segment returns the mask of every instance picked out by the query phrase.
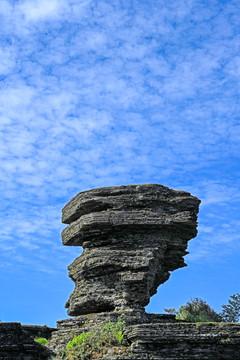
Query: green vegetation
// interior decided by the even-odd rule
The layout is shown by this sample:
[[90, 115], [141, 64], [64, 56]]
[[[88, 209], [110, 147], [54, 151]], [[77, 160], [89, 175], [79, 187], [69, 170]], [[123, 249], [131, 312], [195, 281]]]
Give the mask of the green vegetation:
[[69, 341], [65, 349], [61, 349], [58, 353], [58, 357], [61, 359], [76, 360], [86, 360], [97, 359], [107, 354], [110, 350], [112, 354], [115, 352], [119, 353], [119, 351], [126, 352], [126, 346], [124, 346], [124, 336], [123, 331], [125, 327], [125, 322], [119, 319], [117, 323], [110, 322], [100, 327], [96, 327], [93, 331], [89, 332], [84, 332], [77, 336], [74, 336], [73, 340]]
[[190, 301], [183, 305], [177, 310], [175, 308], [169, 309], [163, 309], [167, 312], [171, 314], [175, 314], [177, 319], [184, 320], [190, 322], [239, 322], [240, 318], [240, 293], [235, 294], [231, 295], [227, 305], [222, 305], [222, 312], [220, 313], [215, 312], [205, 301], [199, 298], [194, 298]]
[[193, 299], [180, 307], [179, 310], [174, 309], [163, 309], [167, 312], [172, 314], [176, 314], [176, 318], [190, 322], [219, 322], [223, 321], [221, 315], [215, 312], [204, 300], [197, 298], [193, 298]]
[[239, 293], [235, 293], [237, 294], [232, 295], [228, 301], [228, 304], [226, 305], [222, 305], [222, 310], [221, 314], [220, 314], [224, 322], [238, 322], [240, 318], [240, 295]]
[[35, 338], [34, 340], [42, 345], [47, 345], [45, 344], [49, 341], [45, 338]]

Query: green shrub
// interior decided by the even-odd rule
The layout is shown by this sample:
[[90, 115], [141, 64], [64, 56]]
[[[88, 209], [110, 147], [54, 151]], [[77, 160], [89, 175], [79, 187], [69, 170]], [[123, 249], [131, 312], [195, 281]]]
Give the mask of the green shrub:
[[184, 320], [190, 322], [218, 322], [222, 321], [222, 317], [211, 308], [204, 300], [197, 298], [193, 298], [193, 299], [180, 307], [179, 310], [173, 309], [163, 309], [167, 312], [170, 313], [175, 314], [177, 319]]
[[88, 347], [88, 344], [91, 340], [91, 333], [89, 332], [84, 332], [77, 336], [74, 336], [73, 340], [69, 341], [66, 346], [66, 350], [72, 350], [77, 347], [79, 346], [83, 348]]
[[42, 345], [47, 345], [45, 344], [49, 341], [45, 338], [35, 338], [34, 340]]
[[122, 344], [124, 339], [123, 330], [125, 327], [125, 322], [120, 319], [119, 319], [117, 323], [110, 322], [104, 325], [102, 331], [106, 338], [106, 341], [112, 344], [117, 343]]
[[223, 321], [228, 322], [238, 322], [240, 319], [240, 295], [239, 293], [235, 293], [237, 294], [232, 295], [228, 301], [228, 304], [226, 305], [222, 305], [222, 310], [221, 314]]

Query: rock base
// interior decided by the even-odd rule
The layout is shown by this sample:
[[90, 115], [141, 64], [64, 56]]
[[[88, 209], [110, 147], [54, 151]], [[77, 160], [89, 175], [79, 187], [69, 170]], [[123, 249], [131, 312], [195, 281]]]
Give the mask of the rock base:
[[204, 360], [235, 360], [240, 359], [240, 324], [218, 323], [201, 323], [197, 324], [187, 323], [174, 323], [172, 324], [142, 324], [129, 327], [126, 333], [126, 337], [131, 344], [132, 359], [147, 359], [158, 360], [162, 359], [169, 360], [191, 360], [195, 359]]
[[139, 312], [129, 311], [129, 313], [120, 314], [115, 312], [84, 315], [69, 319], [58, 321], [58, 331], [54, 332], [48, 346], [56, 352], [61, 348], [65, 347], [68, 341], [72, 340], [75, 335], [79, 335], [85, 331], [89, 331], [110, 321], [116, 323], [120, 315], [126, 323], [126, 328], [124, 332], [125, 340], [125, 347], [119, 347], [119, 350], [113, 349], [109, 349], [109, 355], [104, 355], [104, 360], [240, 360], [240, 324], [231, 323], [189, 323], [178, 320], [176, 320], [174, 315], [164, 314], [148, 314]]
[[[8, 323], [0, 322], [0, 360], [45, 360], [50, 359], [51, 355], [54, 355], [54, 353], [45, 347], [34, 341], [34, 339], [31, 335], [33, 329], [27, 328], [29, 329], [25, 330], [21, 323]], [[33, 325], [35, 333], [37, 331]], [[38, 326], [38, 332], [41, 330]], [[47, 329], [44, 330], [47, 331]]]
[[134, 310], [124, 311], [124, 314], [120, 312], [97, 313], [82, 315], [72, 318], [61, 320], [57, 322], [57, 331], [52, 334], [52, 337], [47, 346], [51, 349], [56, 352], [60, 349], [65, 347], [67, 343], [73, 339], [73, 337], [79, 335], [83, 332], [93, 331], [97, 327], [99, 327], [109, 322], [113, 322], [116, 323], [120, 317], [125, 322], [127, 327], [137, 324], [156, 323], [171, 323], [179, 321], [175, 319], [175, 315], [165, 314], [148, 314], [139, 310], [139, 311]]

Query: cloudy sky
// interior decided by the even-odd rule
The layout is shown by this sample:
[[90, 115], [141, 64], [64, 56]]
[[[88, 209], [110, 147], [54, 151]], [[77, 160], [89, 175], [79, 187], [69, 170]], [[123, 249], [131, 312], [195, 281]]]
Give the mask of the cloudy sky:
[[62, 247], [60, 233], [64, 226], [60, 222], [61, 208], [78, 192], [96, 187], [127, 184], [158, 183], [177, 189], [189, 191], [202, 200], [199, 218], [199, 234], [189, 245], [190, 254], [186, 258], [188, 267], [174, 272], [168, 282], [161, 286], [148, 307], [149, 312], [162, 312], [165, 307], [178, 307], [194, 297], [201, 297], [219, 312], [230, 296], [239, 291], [240, 210], [240, 172], [239, 161], [240, 123], [239, 119], [240, 107], [240, 4], [237, 0], [52, 0], [1, 0], [0, 7], [0, 130], [0, 177], [1, 195], [0, 280], [1, 284], [0, 319], [4, 321], [19, 321], [23, 323], [55, 325], [56, 320], [67, 318], [64, 304], [73, 288], [73, 283], [68, 277], [66, 267], [80, 254], [81, 248]]

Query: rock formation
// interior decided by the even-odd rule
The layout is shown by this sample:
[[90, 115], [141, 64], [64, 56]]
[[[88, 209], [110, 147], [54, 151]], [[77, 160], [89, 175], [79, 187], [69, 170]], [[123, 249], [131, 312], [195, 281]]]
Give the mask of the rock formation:
[[22, 325], [21, 323], [11, 322], [8, 323], [4, 322], [0, 322], [0, 360], [48, 360], [54, 353], [45, 347], [34, 341], [34, 337], [44, 336], [49, 337], [50, 335], [55, 329], [48, 328], [47, 326], [32, 326]]
[[[216, 323], [207, 323], [197, 324], [176, 320], [175, 315], [165, 314], [147, 314], [144, 309], [149, 302], [151, 296], [156, 293], [158, 286], [168, 279], [172, 270], [185, 266], [184, 258], [189, 240], [196, 236], [197, 214], [200, 201], [189, 193], [181, 191], [175, 191], [161, 185], [149, 184], [102, 188], [86, 191], [78, 194], [64, 207], [62, 221], [68, 225], [62, 232], [63, 245], [82, 246], [84, 251], [69, 267], [69, 275], [75, 283], [75, 288], [66, 304], [68, 314], [75, 317], [57, 322], [57, 330], [38, 326], [23, 326], [17, 323], [0, 323], [0, 360], [44, 360], [50, 360], [52, 354], [57, 354], [56, 359], [62, 359], [63, 353], [67, 343], [75, 336], [90, 331], [93, 335], [94, 341], [100, 343], [96, 336], [106, 323], [117, 322], [121, 315], [121, 321], [125, 321], [123, 343], [106, 344], [106, 337], [97, 351], [88, 344], [87, 350], [77, 355], [79, 359], [122, 360], [240, 360], [240, 324]], [[51, 332], [52, 336], [47, 345], [48, 349], [33, 341], [33, 337], [41, 335], [48, 337]]]
[[185, 265], [183, 256], [187, 254], [186, 250], [188, 241], [197, 235], [196, 229], [198, 208], [200, 201], [186, 192], [180, 191], [175, 191], [160, 185], [151, 184], [147, 185], [134, 185], [96, 189], [80, 193], [76, 196], [63, 208], [62, 222], [70, 225], [62, 233], [63, 245], [82, 246], [85, 251], [69, 267], [69, 275], [75, 283], [75, 289], [66, 304], [68, 314], [73, 316], [100, 312], [144, 309], [149, 302], [152, 295], [156, 293], [158, 286], [166, 281], [170, 277], [170, 272]]
[[120, 315], [127, 325], [124, 335], [125, 345], [118, 349], [113, 347], [104, 356], [105, 360], [209, 360], [240, 360], [240, 324], [191, 324], [175, 319], [175, 315], [147, 314], [144, 309], [149, 302], [151, 296], [156, 293], [158, 286], [168, 279], [172, 270], [185, 266], [184, 258], [189, 240], [196, 236], [197, 214], [200, 201], [189, 193], [181, 191], [175, 191], [161, 185], [149, 184], [102, 188], [82, 192], [75, 196], [63, 209], [62, 221], [68, 225], [62, 232], [63, 245], [82, 246], [83, 252], [69, 267], [69, 275], [75, 283], [75, 288], [66, 304], [68, 314], [75, 317], [56, 322], [58, 331], [54, 332], [47, 346], [56, 352], [76, 335], [93, 330], [109, 322], [117, 322]]

